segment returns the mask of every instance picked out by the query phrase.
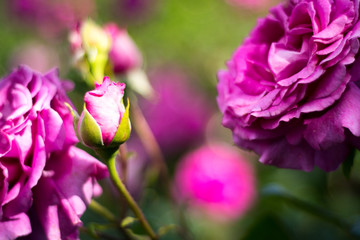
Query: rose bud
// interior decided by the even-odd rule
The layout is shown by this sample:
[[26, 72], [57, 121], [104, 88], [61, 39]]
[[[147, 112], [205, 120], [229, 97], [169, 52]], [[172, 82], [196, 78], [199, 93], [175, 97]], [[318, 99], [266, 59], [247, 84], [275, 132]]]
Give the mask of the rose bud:
[[124, 73], [132, 69], [141, 67], [142, 61], [142, 57], [136, 45], [129, 35], [125, 29], [118, 28], [116, 24], [112, 23], [104, 25], [104, 30], [108, 33], [111, 38], [112, 43], [111, 44], [111, 48], [109, 54], [109, 59], [113, 66], [113, 71], [116, 73]]
[[69, 40], [71, 51], [73, 56], [74, 66], [80, 70], [84, 76], [84, 78], [90, 86], [94, 86], [94, 82], [101, 83], [104, 76], [104, 72], [108, 61], [108, 55], [111, 45], [111, 41], [110, 37], [101, 27], [91, 20], [87, 20], [78, 24], [69, 34], [68, 40]]
[[118, 83], [112, 82], [108, 77], [104, 77], [103, 84], [95, 84], [95, 89], [86, 93], [84, 100], [85, 101], [84, 108], [80, 118], [75, 118], [74, 123], [75, 128], [77, 131], [79, 140], [85, 145], [95, 150], [104, 148], [109, 149], [111, 148], [116, 149], [130, 137], [131, 127], [129, 117], [129, 101], [126, 109], [124, 105], [123, 100], [125, 85], [124, 83]]
[[82, 45], [85, 50], [85, 51], [88, 56], [88, 60], [91, 62], [95, 61], [97, 54], [103, 53], [107, 54], [109, 50], [111, 45], [111, 41], [107, 33], [98, 25], [94, 22], [90, 20], [89, 20], [82, 22], [80, 29], [80, 33], [82, 41]]

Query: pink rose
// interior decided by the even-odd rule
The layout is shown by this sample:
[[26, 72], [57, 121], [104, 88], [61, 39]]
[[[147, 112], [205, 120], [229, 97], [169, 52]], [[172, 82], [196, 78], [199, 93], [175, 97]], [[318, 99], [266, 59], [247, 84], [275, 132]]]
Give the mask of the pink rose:
[[109, 54], [109, 58], [113, 66], [114, 73], [123, 73], [134, 68], [140, 67], [142, 63], [142, 57], [136, 45], [129, 35], [125, 29], [118, 28], [116, 24], [112, 23], [108, 23], [108, 24], [104, 26], [104, 30], [111, 36], [112, 41], [111, 48]]
[[126, 141], [130, 134], [130, 124], [128, 116], [128, 106], [126, 110], [122, 99], [124, 95], [125, 84], [112, 82], [108, 77], [104, 77], [103, 84], [95, 84], [95, 89], [86, 93], [84, 99], [85, 103], [84, 110], [80, 118], [78, 127], [79, 135], [84, 144], [90, 147], [104, 147], [102, 146], [111, 147], [118, 147], [122, 142]]
[[44, 238], [44, 233], [47, 239], [78, 239], [77, 227], [81, 226], [80, 218], [93, 194], [98, 194], [100, 190], [95, 180], [107, 176], [107, 170], [104, 165], [83, 151], [75, 147], [77, 140], [72, 125], [72, 117], [64, 102], [71, 104], [65, 93], [65, 88], [69, 87], [69, 83], [61, 82], [58, 77], [58, 73], [55, 69], [44, 75], [34, 71], [25, 66], [21, 66], [0, 81], [0, 236], [4, 239], [14, 239], [31, 233], [34, 239]]
[[260, 162], [280, 167], [310, 171], [317, 167], [327, 171], [334, 171], [347, 158], [354, 147], [360, 149], [360, 127], [359, 42], [360, 32], [359, 1], [351, 0], [338, 1], [289, 0], [271, 9], [269, 14], [264, 18], [259, 20], [256, 26], [227, 63], [227, 70], [223, 70], [218, 73], [218, 104], [223, 116], [223, 125], [232, 130], [235, 143], [241, 147], [252, 150], [260, 155]]
[[245, 158], [233, 149], [217, 144], [202, 147], [186, 155], [181, 161], [176, 169], [175, 178], [176, 193], [177, 197], [188, 202], [191, 207], [196, 209], [200, 209], [216, 219], [229, 220], [237, 218], [244, 214], [251, 206], [254, 201], [256, 192], [254, 172], [251, 165], [247, 162]]

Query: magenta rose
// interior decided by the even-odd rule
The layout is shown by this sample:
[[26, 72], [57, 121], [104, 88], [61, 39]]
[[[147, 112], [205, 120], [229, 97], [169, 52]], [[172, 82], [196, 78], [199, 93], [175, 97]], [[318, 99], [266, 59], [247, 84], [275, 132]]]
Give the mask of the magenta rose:
[[129, 108], [124, 106], [123, 100], [125, 85], [124, 83], [111, 82], [111, 81], [108, 77], [104, 77], [102, 85], [95, 83], [95, 89], [86, 93], [84, 99], [85, 105], [79, 121], [78, 128], [79, 135], [83, 143], [88, 146], [97, 148], [110, 147], [118, 148], [120, 144], [126, 141], [129, 137], [131, 128], [128, 113], [129, 115]]
[[235, 143], [242, 147], [253, 150], [260, 155], [260, 162], [281, 167], [310, 171], [316, 166], [326, 171], [333, 171], [345, 160], [352, 146], [359, 146], [360, 126], [360, 90], [357, 82], [359, 78], [359, 60], [358, 56], [360, 31], [359, 14], [359, 2], [347, 0], [323, 1], [309, 0], [297, 1], [293, 0], [279, 5], [272, 9], [267, 17], [259, 20], [257, 25], [244, 42], [235, 52], [231, 60], [227, 64], [228, 70], [218, 72], [218, 104], [224, 115], [223, 125], [232, 130]]
[[107, 170], [104, 165], [83, 151], [75, 147], [77, 140], [73, 129], [72, 116], [64, 102], [71, 104], [65, 93], [65, 89], [69, 87], [69, 83], [60, 81], [56, 69], [44, 75], [22, 65], [0, 81], [0, 233], [1, 239], [13, 239], [31, 234], [29, 237], [33, 239], [78, 239], [78, 228], [81, 224], [80, 217], [94, 194], [99, 194], [101, 190], [95, 180], [107, 176]]
[[104, 26], [104, 30], [110, 35], [112, 41], [110, 50], [109, 55], [109, 59], [112, 64], [115, 73], [123, 73], [132, 69], [141, 67], [142, 61], [142, 57], [135, 43], [128, 34], [128, 32], [124, 29], [118, 28], [116, 24], [112, 23], [109, 23]]
[[217, 220], [233, 220], [243, 215], [253, 205], [256, 196], [255, 175], [252, 167], [243, 156], [233, 149], [225, 145], [219, 144], [212, 144], [203, 146], [185, 155], [181, 160], [176, 169], [175, 176], [175, 194], [177, 198], [188, 203], [190, 207], [196, 210], [200, 210]]

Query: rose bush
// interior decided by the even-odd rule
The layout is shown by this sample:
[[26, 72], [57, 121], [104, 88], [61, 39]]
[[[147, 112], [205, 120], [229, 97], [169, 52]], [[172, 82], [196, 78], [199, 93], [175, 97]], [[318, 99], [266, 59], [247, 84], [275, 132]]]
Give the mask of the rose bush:
[[108, 174], [106, 166], [75, 146], [77, 140], [73, 128], [71, 113], [65, 105], [65, 102], [71, 104], [66, 95], [64, 88], [68, 88], [69, 83], [60, 81], [56, 69], [44, 75], [22, 65], [0, 81], [0, 233], [1, 239], [13, 239], [30, 234], [31, 239], [78, 239], [78, 234], [77, 230], [81, 223], [80, 217], [94, 194], [99, 194], [101, 190], [95, 180], [104, 177]]
[[227, 64], [228, 70], [218, 72], [218, 104], [224, 114], [223, 125], [232, 129], [235, 143], [242, 147], [253, 150], [261, 155], [260, 162], [286, 168], [301, 169], [309, 172], [315, 165], [326, 171], [335, 170], [346, 158], [350, 149], [354, 146], [359, 146], [360, 126], [360, 90], [358, 85], [360, 60], [358, 56], [360, 31], [359, 14], [359, 2], [350, 0], [291, 0], [273, 8], [268, 16], [258, 21], [257, 25], [250, 35], [235, 52], [231, 60]]

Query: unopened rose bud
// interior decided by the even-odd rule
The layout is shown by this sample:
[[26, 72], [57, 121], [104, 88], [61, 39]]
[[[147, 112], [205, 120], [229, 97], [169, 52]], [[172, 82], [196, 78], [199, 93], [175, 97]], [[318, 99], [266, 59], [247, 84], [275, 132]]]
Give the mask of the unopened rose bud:
[[116, 73], [124, 73], [132, 69], [141, 67], [142, 61], [142, 57], [135, 43], [128, 34], [128, 32], [124, 29], [118, 28], [116, 24], [112, 23], [104, 25], [104, 30], [108, 33], [111, 38], [111, 48], [109, 54], [109, 59], [113, 66], [113, 71]]
[[94, 86], [94, 82], [101, 83], [104, 76], [106, 65], [108, 61], [108, 56], [111, 45], [111, 38], [101, 27], [91, 20], [88, 20], [81, 23], [74, 29], [70, 32], [68, 38], [73, 56], [74, 61], [74, 65], [83, 73], [85, 79], [90, 86]]
[[80, 28], [80, 33], [83, 47], [88, 56], [90, 62], [96, 61], [95, 60], [97, 56], [97, 55], [103, 53], [107, 54], [111, 46], [111, 40], [107, 33], [98, 25], [94, 22], [90, 20], [86, 20], [88, 21], [83, 22]]
[[129, 101], [126, 108], [125, 108], [123, 100], [125, 85], [124, 83], [117, 83], [113, 82], [107, 77], [105, 77], [102, 84], [95, 84], [95, 89], [86, 93], [84, 100], [85, 102], [83, 111], [79, 120], [78, 119], [77, 127], [78, 135], [82, 143], [92, 148], [96, 151], [96, 149], [111, 148], [117, 148], [130, 137], [131, 127], [129, 117]]

